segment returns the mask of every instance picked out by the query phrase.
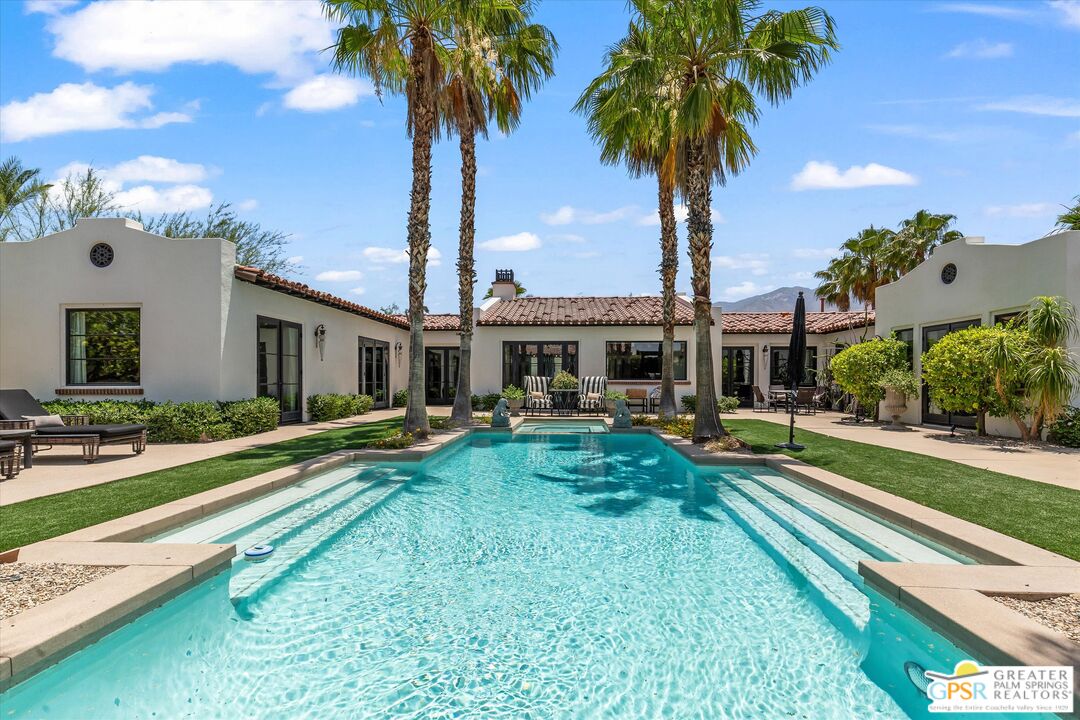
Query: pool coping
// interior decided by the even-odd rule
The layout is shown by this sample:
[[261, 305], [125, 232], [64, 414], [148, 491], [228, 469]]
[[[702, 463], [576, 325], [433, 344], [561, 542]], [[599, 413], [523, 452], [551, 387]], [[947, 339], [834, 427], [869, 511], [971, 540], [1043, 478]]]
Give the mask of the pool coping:
[[[0, 691], [24, 680], [209, 577], [228, 568], [235, 553], [234, 545], [146, 544], [140, 541], [352, 462], [419, 462], [476, 434], [510, 434], [525, 418], [512, 416], [510, 428], [470, 427], [440, 432], [408, 448], [396, 450], [341, 450], [20, 548], [4, 555], [17, 554], [22, 561], [99, 565], [123, 565], [122, 569], [3, 621], [0, 636]], [[975, 655], [989, 659], [1029, 665], [1064, 664], [1050, 660], [1072, 658], [1072, 664], [1080, 666], [1080, 645], [991, 599], [992, 594], [1047, 597], [1080, 592], [1080, 564], [1068, 558], [783, 455], [712, 453], [688, 440], [651, 427], [609, 428], [613, 434], [650, 434], [697, 466], [765, 466], [986, 564], [959, 568], [943, 577], [940, 566], [905, 563], [862, 562], [858, 570], [866, 583]]]

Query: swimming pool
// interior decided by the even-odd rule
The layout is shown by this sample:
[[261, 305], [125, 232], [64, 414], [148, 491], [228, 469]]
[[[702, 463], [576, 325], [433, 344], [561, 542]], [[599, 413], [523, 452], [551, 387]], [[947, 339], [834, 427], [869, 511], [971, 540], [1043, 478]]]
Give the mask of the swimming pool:
[[930, 668], [951, 668], [964, 654], [877, 595], [864, 592], [852, 563], [858, 557], [964, 561], [764, 470], [696, 468], [649, 435], [475, 435], [419, 465], [386, 465], [334, 471], [298, 503], [280, 494], [157, 539], [175, 541], [213, 534], [242, 548], [268, 541], [278, 548], [266, 563], [237, 562], [234, 567], [0, 696], [3, 718], [560, 717], [924, 717], [927, 704], [903, 674], [908, 659]]

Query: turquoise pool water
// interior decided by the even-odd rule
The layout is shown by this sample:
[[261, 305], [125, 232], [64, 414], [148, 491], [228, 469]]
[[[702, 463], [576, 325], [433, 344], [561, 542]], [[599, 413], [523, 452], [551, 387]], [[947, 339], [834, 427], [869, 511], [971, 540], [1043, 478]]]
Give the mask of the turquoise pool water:
[[[279, 549], [268, 563], [238, 565], [0, 696], [0, 718], [356, 718], [360, 717], [611, 718], [887, 718], [925, 715], [926, 702], [903, 675], [903, 661], [914, 660], [931, 669], [951, 668], [964, 654], [879, 597], [862, 593], [850, 568], [850, 552], [885, 556], [844, 527], [817, 518], [832, 537], [763, 498], [750, 508], [752, 474], [731, 468], [697, 470], [652, 437], [613, 435], [475, 436], [410, 471], [409, 481], [377, 476], [354, 493], [347, 484], [296, 509], [305, 521], [276, 537], [289, 510], [230, 534], [232, 538], [271, 540]], [[815, 516], [812, 497], [788, 506]], [[921, 552], [896, 536], [896, 552]]]

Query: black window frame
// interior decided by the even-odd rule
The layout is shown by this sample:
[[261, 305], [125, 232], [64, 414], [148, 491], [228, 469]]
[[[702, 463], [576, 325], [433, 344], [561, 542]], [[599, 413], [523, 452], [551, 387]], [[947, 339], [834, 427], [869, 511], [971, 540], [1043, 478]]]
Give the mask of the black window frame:
[[[661, 377], [661, 371], [659, 365], [654, 376], [624, 377], [613, 372], [612, 357], [612, 345], [629, 345], [631, 349], [631, 354], [625, 357], [634, 357], [633, 346], [639, 344], [657, 345], [656, 356], [662, 365], [662, 341], [650, 340], [607, 340], [605, 344], [605, 371], [609, 382], [659, 381]], [[675, 381], [686, 381], [688, 376], [688, 341], [681, 341], [675, 340], [673, 344], [673, 352], [677, 355], [679, 351], [677, 347], [682, 346], [682, 355], [683, 359], [680, 376], [679, 369], [676, 362], [674, 377]]]
[[[141, 307], [124, 306], [114, 307], [77, 307], [65, 308], [65, 382], [66, 386], [91, 387], [96, 386], [135, 387], [141, 385]], [[137, 347], [136, 370], [136, 376], [134, 380], [104, 380], [77, 382], [73, 380], [72, 364], [76, 359], [72, 357], [72, 332], [71, 323], [73, 313], [96, 313], [99, 312], [134, 312], [138, 319], [138, 331], [135, 335]], [[131, 337], [131, 335], [120, 333], [113, 333], [111, 337]], [[95, 360], [106, 359], [124, 359], [122, 358], [95, 358]], [[85, 363], [92, 358], [80, 358]], [[89, 337], [85, 334], [79, 337]]]
[[[503, 340], [501, 357], [503, 386], [514, 385], [521, 388], [524, 376], [521, 367], [521, 357], [520, 346], [535, 345], [541, 348], [545, 346], [561, 345], [562, 368], [577, 377], [581, 361], [580, 356], [580, 345], [579, 341], [554, 340]], [[565, 360], [572, 355], [574, 359], [574, 366], [568, 370]], [[508, 360], [507, 356], [507, 347], [516, 346]], [[569, 346], [574, 346], [574, 353], [569, 353]], [[537, 357], [543, 357], [545, 354], [541, 349]], [[539, 364], [543, 364], [542, 359]]]
[[907, 362], [907, 369], [914, 370], [914, 327], [908, 328], [901, 328], [893, 331], [895, 338], [907, 346], [906, 356]]
[[[304, 341], [303, 324], [270, 316], [256, 315], [255, 386], [256, 397], [273, 397], [279, 402], [279, 425], [303, 421], [304, 405], [303, 385]], [[297, 404], [295, 410], [285, 410], [281, 389], [287, 384], [284, 379], [284, 359], [287, 355], [284, 351], [285, 344], [284, 332], [287, 328], [297, 330], [296, 363], [296, 382]], [[267, 353], [275, 356], [275, 375], [276, 379], [273, 383], [263, 382], [259, 374], [262, 353], [259, 346], [259, 330], [264, 326], [268, 327], [272, 324], [277, 326], [277, 346], [274, 353]], [[275, 386], [276, 394], [270, 394], [262, 389]]]
[[[774, 346], [770, 348], [769, 379], [770, 387], [777, 385], [787, 388], [789, 383], [787, 376], [787, 360], [788, 346]], [[813, 363], [807, 362], [806, 366], [808, 370], [800, 387], [814, 387], [818, 384], [817, 380], [818, 364], [818, 347], [814, 345], [807, 345], [805, 360], [809, 361], [812, 357]], [[780, 365], [778, 358], [782, 352], [784, 356], [782, 377], [777, 381], [778, 369]]]

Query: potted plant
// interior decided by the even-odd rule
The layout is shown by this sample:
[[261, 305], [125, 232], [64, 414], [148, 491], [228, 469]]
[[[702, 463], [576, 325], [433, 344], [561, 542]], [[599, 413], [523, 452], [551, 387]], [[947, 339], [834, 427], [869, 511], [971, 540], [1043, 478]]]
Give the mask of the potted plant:
[[513, 385], [508, 385], [502, 389], [502, 398], [506, 399], [512, 416], [518, 416], [524, 400], [525, 395], [523, 390]]
[[885, 409], [892, 419], [892, 427], [897, 428], [901, 427], [900, 417], [907, 409], [906, 399], [918, 397], [919, 385], [912, 371], [893, 368], [885, 371], [882, 375], [879, 384], [885, 393], [884, 403]]
[[612, 415], [614, 414], [616, 407], [616, 401], [621, 400], [625, 401], [628, 399], [626, 394], [622, 392], [613, 390], [608, 390], [605, 394], [605, 407], [608, 413]]
[[548, 387], [553, 390], [573, 390], [578, 388], [579, 384], [577, 378], [567, 371], [559, 371], [553, 378]]

